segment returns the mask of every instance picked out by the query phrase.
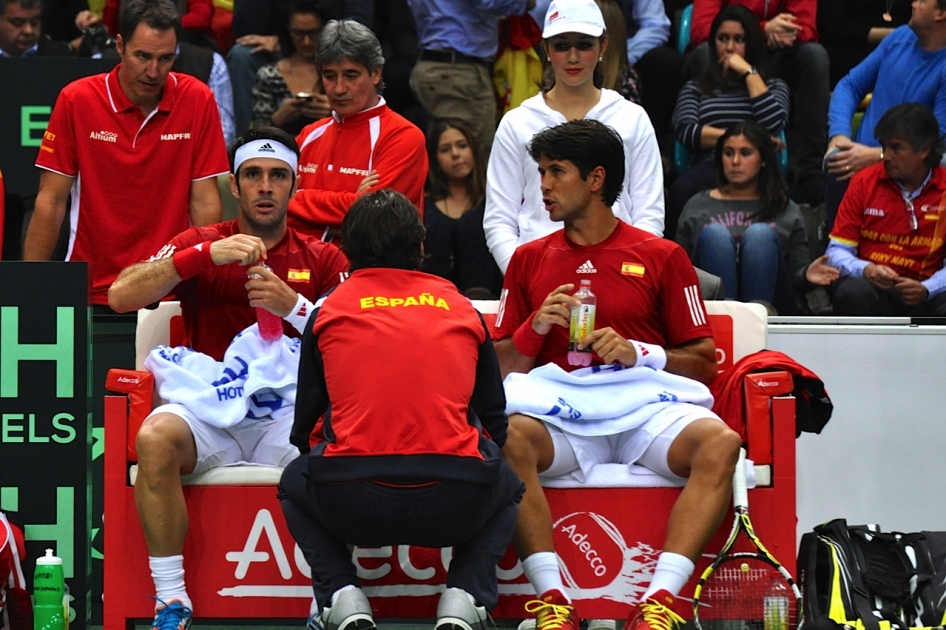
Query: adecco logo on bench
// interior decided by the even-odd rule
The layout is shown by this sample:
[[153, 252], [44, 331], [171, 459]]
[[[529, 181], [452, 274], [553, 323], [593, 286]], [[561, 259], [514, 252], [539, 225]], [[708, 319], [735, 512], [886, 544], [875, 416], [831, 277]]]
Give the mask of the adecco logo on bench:
[[[553, 523], [555, 544], [562, 560], [562, 572], [571, 595], [583, 599], [606, 598], [631, 604], [638, 600], [652, 575], [660, 551], [644, 543], [628, 546], [616, 525], [601, 515], [591, 512], [575, 512]], [[270, 510], [260, 509], [241, 549], [225, 553], [225, 561], [236, 564], [232, 575], [237, 584], [220, 589], [217, 594], [226, 597], [311, 598], [310, 570], [298, 546], [292, 543], [281, 520], [278, 527]], [[368, 549], [356, 548], [352, 556], [369, 597], [414, 597], [438, 594], [442, 589], [451, 557], [450, 548], [439, 550], [402, 545]], [[500, 594], [530, 596], [533, 592], [524, 575], [520, 563], [508, 553], [497, 569]], [[272, 575], [272, 564], [276, 565], [279, 577], [292, 584], [250, 584], [249, 571], [256, 562], [271, 566], [265, 573]], [[290, 540], [292, 557], [291, 563], [284, 540]]]

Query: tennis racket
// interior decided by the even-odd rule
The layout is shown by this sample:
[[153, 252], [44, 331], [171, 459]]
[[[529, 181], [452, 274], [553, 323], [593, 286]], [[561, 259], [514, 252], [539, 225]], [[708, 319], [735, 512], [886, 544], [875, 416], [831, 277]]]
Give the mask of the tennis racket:
[[749, 517], [745, 460], [745, 450], [741, 449], [733, 481], [734, 522], [730, 535], [716, 558], [703, 573], [694, 591], [693, 604], [694, 620], [697, 630], [795, 630], [800, 619], [801, 607], [801, 594], [791, 575], [765, 547], [755, 533]]

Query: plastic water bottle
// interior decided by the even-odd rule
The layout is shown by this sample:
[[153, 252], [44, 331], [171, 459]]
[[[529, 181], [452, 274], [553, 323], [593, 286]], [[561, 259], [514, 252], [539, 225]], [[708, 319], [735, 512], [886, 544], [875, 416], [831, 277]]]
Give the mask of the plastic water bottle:
[[592, 360], [592, 347], [587, 347], [581, 350], [577, 349], [578, 344], [584, 337], [592, 332], [595, 328], [596, 296], [591, 290], [591, 280], [582, 278], [578, 291], [573, 295], [582, 303], [572, 308], [571, 312], [567, 361], [570, 365], [589, 366]]
[[[283, 325], [282, 318], [262, 307], [255, 307], [256, 317], [260, 334], [263, 339], [268, 342], [273, 342], [281, 338], [283, 334]], [[258, 262], [259, 266], [271, 271], [271, 268], [262, 262]], [[261, 278], [260, 274], [249, 274], [249, 277], [254, 279]]]
[[53, 555], [53, 549], [46, 549], [46, 555], [37, 559], [34, 575], [34, 630], [63, 630], [67, 629], [68, 611], [68, 603], [65, 597], [65, 588], [62, 559]]
[[770, 575], [770, 583], [763, 596], [763, 620], [764, 630], [789, 630], [789, 610], [790, 604], [789, 591], [778, 572], [772, 571]]

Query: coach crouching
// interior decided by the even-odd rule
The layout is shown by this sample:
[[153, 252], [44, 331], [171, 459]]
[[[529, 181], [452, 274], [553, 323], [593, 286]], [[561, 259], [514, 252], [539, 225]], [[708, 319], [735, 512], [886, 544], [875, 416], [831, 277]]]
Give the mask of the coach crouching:
[[[506, 437], [505, 399], [498, 364], [484, 320], [449, 281], [420, 272], [425, 230], [416, 208], [402, 194], [386, 190], [362, 197], [353, 204], [342, 225], [342, 245], [351, 262], [351, 277], [317, 304], [303, 339], [292, 441], [304, 454], [285, 469], [280, 485], [280, 498], [288, 526], [310, 566], [316, 605], [309, 626], [335, 630], [374, 630], [370, 605], [361, 588], [348, 544], [370, 547], [402, 544], [432, 547], [454, 546], [446, 587], [437, 610], [437, 630], [485, 630], [486, 615], [498, 600], [496, 568], [510, 541], [524, 487], [499, 453]], [[310, 448], [310, 433], [324, 414]]]

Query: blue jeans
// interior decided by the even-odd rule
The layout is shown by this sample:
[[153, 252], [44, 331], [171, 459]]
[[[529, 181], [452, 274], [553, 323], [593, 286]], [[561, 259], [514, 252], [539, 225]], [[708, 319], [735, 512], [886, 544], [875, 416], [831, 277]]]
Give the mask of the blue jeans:
[[779, 311], [795, 312], [789, 305], [795, 301], [789, 285], [789, 295], [785, 295], [785, 283], [787, 273], [777, 234], [768, 224], [756, 223], [748, 227], [741, 241], [737, 243], [727, 227], [720, 224], [709, 224], [704, 226], [697, 239], [693, 262], [698, 267], [722, 278], [726, 298], [741, 301], [763, 300], [776, 306]]

